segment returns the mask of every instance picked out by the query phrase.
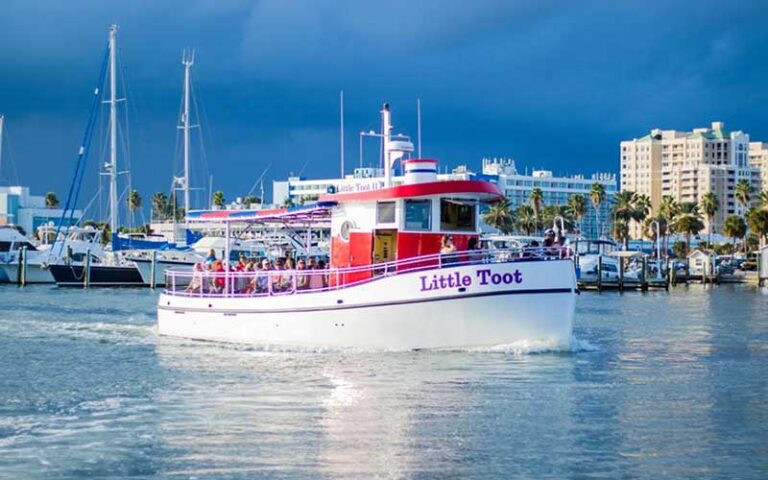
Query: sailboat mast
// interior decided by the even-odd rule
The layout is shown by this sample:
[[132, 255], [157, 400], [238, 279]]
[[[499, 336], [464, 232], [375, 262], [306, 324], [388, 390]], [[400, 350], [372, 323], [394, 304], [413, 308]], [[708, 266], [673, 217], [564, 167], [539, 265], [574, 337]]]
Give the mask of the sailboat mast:
[[185, 67], [184, 84], [184, 108], [182, 116], [184, 162], [183, 192], [184, 194], [184, 209], [185, 215], [189, 212], [190, 206], [190, 131], [190, 86], [191, 68], [194, 62], [194, 54], [188, 56], [185, 51], [182, 62]]
[[[4, 117], [3, 115], [0, 115], [0, 174], [2, 173], [2, 153], [3, 139]], [[1, 174], [0, 176], [0, 180], [2, 179]]]
[[118, 221], [118, 206], [117, 183], [118, 170], [117, 169], [117, 122], [116, 107], [117, 102], [116, 93], [116, 41], [117, 25], [110, 25], [109, 36], [109, 48], [110, 98], [109, 102], [110, 106], [110, 227], [113, 237], [117, 235]]

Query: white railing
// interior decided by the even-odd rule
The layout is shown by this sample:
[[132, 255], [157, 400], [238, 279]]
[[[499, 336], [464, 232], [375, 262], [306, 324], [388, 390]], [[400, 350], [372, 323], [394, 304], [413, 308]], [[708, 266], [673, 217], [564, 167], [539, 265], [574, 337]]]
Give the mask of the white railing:
[[383, 277], [419, 271], [479, 264], [553, 260], [573, 257], [572, 251], [565, 247], [534, 247], [530, 248], [463, 251], [450, 254], [434, 254], [361, 266], [343, 268], [309, 269], [238, 271], [212, 271], [203, 269], [201, 262], [191, 270], [169, 269], [165, 271], [166, 283], [165, 293], [177, 296], [208, 297], [247, 297], [291, 295], [341, 289], [373, 281]]

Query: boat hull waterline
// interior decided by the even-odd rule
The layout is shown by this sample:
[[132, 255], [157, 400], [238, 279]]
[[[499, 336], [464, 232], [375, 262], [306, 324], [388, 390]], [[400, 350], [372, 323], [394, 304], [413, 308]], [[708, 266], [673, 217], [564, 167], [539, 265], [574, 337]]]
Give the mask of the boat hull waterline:
[[[114, 266], [94, 265], [90, 267], [90, 276], [88, 285], [93, 287], [102, 286], [107, 287], [130, 286], [144, 286], [144, 284], [138, 270], [135, 266]], [[58, 286], [63, 287], [80, 287], [84, 286], [84, 267], [81, 265], [50, 265], [49, 268]]]
[[[27, 266], [25, 282], [28, 284], [49, 284], [56, 283], [49, 269], [37, 264], [28, 264]], [[18, 271], [19, 267], [18, 263], [11, 263], [7, 264], [0, 264], [0, 272], [6, 276], [9, 283], [18, 283], [19, 275]]]
[[569, 260], [550, 260], [471, 265], [388, 276], [355, 286], [315, 293], [261, 297], [220, 297], [160, 295], [158, 309], [158, 334], [193, 339], [270, 345], [407, 350], [494, 346], [524, 341], [545, 341], [549, 344], [566, 348], [571, 338], [577, 290], [573, 263]]

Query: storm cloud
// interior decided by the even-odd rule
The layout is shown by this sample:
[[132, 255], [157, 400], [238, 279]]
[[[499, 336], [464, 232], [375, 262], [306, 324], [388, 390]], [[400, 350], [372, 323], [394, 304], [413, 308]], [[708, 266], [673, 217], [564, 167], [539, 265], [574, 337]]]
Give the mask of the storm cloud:
[[[466, 163], [476, 167], [483, 156], [512, 156], [522, 166], [547, 168], [564, 173], [616, 172], [618, 142], [657, 127], [688, 129], [722, 119], [729, 128], [746, 130], [756, 140], [768, 140], [764, 111], [767, 100], [768, 10], [759, 2], [671, 1], [663, 2], [443, 1], [393, 2], [244, 0], [152, 1], [5, 1], [0, 4], [0, 113], [5, 114], [7, 130], [3, 181], [20, 181], [38, 192], [67, 190], [111, 22], [120, 25], [119, 40], [128, 100], [129, 151], [133, 185], [148, 197], [153, 191], [166, 190], [179, 164], [176, 126], [182, 81], [181, 49], [196, 48], [194, 76], [204, 136], [205, 163], [196, 144], [197, 183], [212, 173], [215, 189], [223, 189], [230, 198], [244, 194], [269, 164], [267, 179], [282, 179], [291, 172], [315, 177], [338, 174], [338, 91], [345, 90], [348, 166], [357, 164], [358, 131], [378, 128], [377, 110], [384, 101], [392, 103], [397, 131], [416, 135], [415, 100], [422, 100], [424, 154], [450, 166]], [[96, 189], [96, 164], [104, 155], [96, 148], [89, 189]]]

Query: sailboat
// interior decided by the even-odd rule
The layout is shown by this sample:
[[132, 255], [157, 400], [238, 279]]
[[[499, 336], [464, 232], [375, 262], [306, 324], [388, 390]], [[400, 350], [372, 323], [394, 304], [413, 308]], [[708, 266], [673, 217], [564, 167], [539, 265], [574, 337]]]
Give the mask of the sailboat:
[[108, 65], [109, 89], [109, 122], [109, 140], [110, 160], [106, 167], [106, 173], [109, 177], [109, 199], [110, 209], [109, 226], [112, 233], [112, 251], [104, 256], [101, 262], [92, 265], [88, 256], [82, 264], [67, 263], [50, 265], [49, 269], [58, 286], [143, 286], [143, 281], [134, 263], [125, 261], [119, 253], [121, 246], [118, 234], [118, 177], [119, 173], [117, 159], [117, 103], [122, 100], [117, 99], [117, 74], [116, 69], [117, 25], [111, 25], [109, 30]]

